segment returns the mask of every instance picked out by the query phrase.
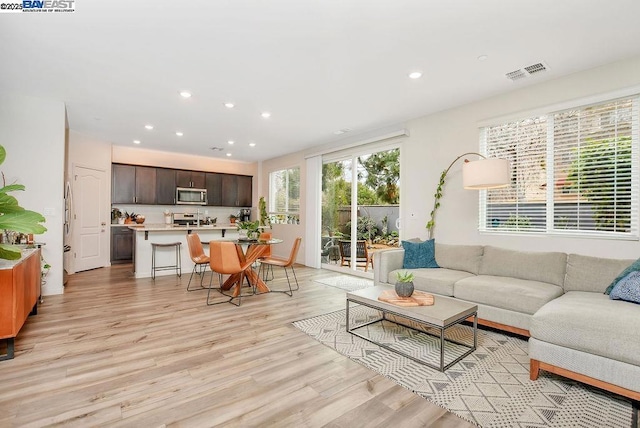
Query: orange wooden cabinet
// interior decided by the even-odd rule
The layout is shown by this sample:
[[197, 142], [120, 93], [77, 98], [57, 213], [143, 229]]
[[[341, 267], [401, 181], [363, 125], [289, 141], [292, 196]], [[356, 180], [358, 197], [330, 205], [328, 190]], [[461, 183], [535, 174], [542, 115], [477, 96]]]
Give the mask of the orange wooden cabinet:
[[37, 312], [37, 303], [41, 293], [41, 278], [40, 249], [25, 251], [22, 259], [16, 263], [0, 270], [0, 340], [7, 339], [7, 351], [5, 355], [0, 355], [0, 360], [11, 359], [14, 355], [14, 339], [24, 324], [28, 316]]

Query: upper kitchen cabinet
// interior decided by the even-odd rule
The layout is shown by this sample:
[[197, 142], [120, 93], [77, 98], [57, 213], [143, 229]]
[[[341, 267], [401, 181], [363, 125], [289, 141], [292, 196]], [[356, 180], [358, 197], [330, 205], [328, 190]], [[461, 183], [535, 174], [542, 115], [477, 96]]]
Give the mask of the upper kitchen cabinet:
[[252, 176], [237, 176], [237, 183], [238, 207], [252, 207]]
[[156, 168], [156, 203], [159, 205], [175, 205], [176, 189], [176, 170], [164, 168]]
[[135, 189], [135, 204], [156, 204], [156, 167], [147, 167], [135, 166], [135, 173], [136, 180]]
[[128, 204], [135, 203], [135, 193], [136, 189], [135, 182], [135, 172], [136, 166], [128, 165], [112, 164], [112, 204]]
[[192, 188], [205, 189], [205, 173], [203, 172], [180, 170], [176, 170], [176, 183], [177, 187]]
[[239, 207], [251, 207], [252, 203], [252, 177], [248, 176], [232, 175], [224, 174], [222, 180], [222, 206]]
[[156, 168], [128, 165], [112, 164], [112, 204], [156, 204]]
[[225, 174], [211, 173], [206, 173], [205, 182], [205, 187], [207, 190], [207, 195], [208, 201], [207, 205], [212, 206], [222, 206], [222, 179]]

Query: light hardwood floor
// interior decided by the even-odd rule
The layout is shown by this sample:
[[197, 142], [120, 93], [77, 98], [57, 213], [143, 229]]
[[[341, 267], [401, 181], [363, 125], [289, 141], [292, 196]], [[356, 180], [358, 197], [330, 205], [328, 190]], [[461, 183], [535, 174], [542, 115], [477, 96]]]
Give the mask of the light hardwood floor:
[[[203, 427], [210, 426], [373, 427], [402, 426], [467, 427], [471, 425], [372, 371], [320, 344], [292, 326], [291, 322], [344, 308], [345, 291], [312, 281], [316, 278], [336, 275], [332, 272], [301, 267], [297, 269], [301, 289], [291, 298], [278, 292], [243, 299], [241, 308], [226, 304], [209, 307], [205, 305], [206, 291], [186, 292], [188, 273], [180, 279], [174, 276], [135, 280], [128, 264], [71, 275], [63, 296], [47, 296], [37, 315], [30, 318], [16, 340], [16, 358], [0, 363], [0, 426], [122, 426], [153, 427], [164, 426]], [[282, 274], [277, 268], [274, 288], [283, 288]]]

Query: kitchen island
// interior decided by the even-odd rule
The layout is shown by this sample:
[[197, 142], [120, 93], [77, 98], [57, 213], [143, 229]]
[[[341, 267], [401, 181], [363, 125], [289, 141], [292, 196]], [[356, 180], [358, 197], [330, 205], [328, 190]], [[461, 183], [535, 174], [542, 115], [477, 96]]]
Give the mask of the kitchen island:
[[[214, 240], [226, 239], [233, 240], [239, 238], [236, 225], [228, 224], [206, 225], [197, 226], [193, 225], [151, 224], [133, 225], [127, 226], [134, 231], [133, 250], [133, 265], [135, 278], [146, 278], [151, 277], [151, 260], [152, 256], [151, 243], [164, 243], [181, 242], [181, 262], [183, 274], [190, 274], [194, 264], [190, 258], [186, 236], [191, 233], [196, 233], [200, 236], [200, 240], [204, 243]], [[172, 248], [156, 252], [156, 266], [175, 264], [175, 252]], [[156, 276], [169, 275], [175, 275], [175, 270], [157, 271]], [[208, 245], [204, 245], [205, 251], [208, 253]]]

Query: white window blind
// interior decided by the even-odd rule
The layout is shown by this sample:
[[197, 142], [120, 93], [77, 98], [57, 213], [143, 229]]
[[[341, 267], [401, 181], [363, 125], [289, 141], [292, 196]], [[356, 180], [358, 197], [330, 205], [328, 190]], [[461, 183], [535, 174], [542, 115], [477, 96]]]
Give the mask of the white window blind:
[[480, 230], [490, 232], [530, 232], [632, 238], [638, 238], [638, 120], [638, 96], [579, 107], [503, 124], [481, 128], [480, 149], [489, 156], [509, 159], [511, 166], [511, 186], [482, 192], [480, 208]]
[[275, 213], [299, 213], [300, 207], [300, 167], [270, 172], [270, 212]]

